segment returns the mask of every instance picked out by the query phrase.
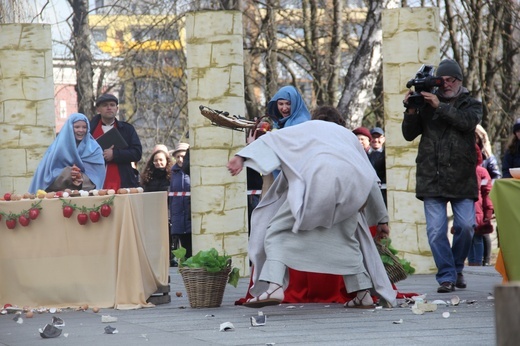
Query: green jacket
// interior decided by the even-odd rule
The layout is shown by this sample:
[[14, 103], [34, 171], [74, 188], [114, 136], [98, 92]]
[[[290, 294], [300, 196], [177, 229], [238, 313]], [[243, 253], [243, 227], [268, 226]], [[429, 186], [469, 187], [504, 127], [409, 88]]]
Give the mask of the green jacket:
[[478, 190], [476, 172], [475, 127], [482, 119], [482, 107], [481, 102], [469, 96], [467, 91], [459, 96], [451, 105], [440, 98], [441, 103], [437, 110], [428, 105], [419, 110], [417, 114], [405, 114], [402, 124], [402, 131], [404, 138], [408, 141], [412, 141], [421, 134], [416, 162], [417, 166], [416, 175], [416, 197], [420, 199], [436, 197], [478, 199]]

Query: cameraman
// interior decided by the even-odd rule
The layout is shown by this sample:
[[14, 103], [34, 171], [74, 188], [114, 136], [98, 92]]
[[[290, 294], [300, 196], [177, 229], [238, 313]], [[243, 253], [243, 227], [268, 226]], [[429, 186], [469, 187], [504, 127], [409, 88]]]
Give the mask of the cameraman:
[[[436, 277], [439, 285], [437, 292], [448, 293], [458, 288], [467, 288], [463, 274], [464, 262], [468, 254], [473, 236], [475, 221], [475, 212], [474, 203], [478, 197], [478, 189], [476, 175], [475, 129], [482, 117], [482, 103], [471, 97], [467, 89], [462, 86], [462, 72], [458, 63], [453, 60], [445, 59], [439, 65], [435, 76], [443, 78], [443, 85], [432, 93], [421, 91], [425, 105], [419, 108], [412, 108], [407, 101], [413, 93], [409, 90], [403, 101], [405, 108], [402, 131], [405, 140], [412, 141], [421, 134], [417, 157], [416, 182], [416, 197], [424, 202], [427, 236], [438, 271]], [[454, 234], [451, 248], [447, 233], [448, 227], [447, 204], [450, 203], [454, 216]]]

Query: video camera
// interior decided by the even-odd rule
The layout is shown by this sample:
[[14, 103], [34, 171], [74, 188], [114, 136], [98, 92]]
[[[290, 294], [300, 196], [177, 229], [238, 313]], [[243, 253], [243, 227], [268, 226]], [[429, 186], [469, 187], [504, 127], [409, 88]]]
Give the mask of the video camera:
[[409, 88], [414, 87], [414, 92], [408, 98], [408, 107], [413, 108], [421, 108], [425, 105], [424, 98], [420, 93], [424, 91], [425, 92], [433, 92], [434, 88], [440, 87], [444, 85], [444, 80], [440, 77], [434, 77], [434, 67], [431, 65], [423, 65], [417, 72], [415, 78], [407, 82], [406, 87]]

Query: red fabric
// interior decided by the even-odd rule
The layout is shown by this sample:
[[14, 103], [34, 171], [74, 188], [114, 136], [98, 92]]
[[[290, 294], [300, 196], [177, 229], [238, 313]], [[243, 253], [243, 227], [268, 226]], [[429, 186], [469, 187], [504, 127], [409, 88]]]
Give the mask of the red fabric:
[[[106, 189], [113, 189], [117, 191], [121, 186], [121, 182], [119, 173], [119, 169], [117, 164], [112, 162], [106, 162], [106, 173], [105, 180], [103, 188]], [[104, 134], [102, 127], [102, 122], [100, 121], [95, 129], [92, 136], [96, 139], [100, 137], [100, 136]], [[117, 127], [115, 122], [113, 127]]]
[[[344, 303], [354, 298], [357, 293], [347, 293], [343, 278], [339, 275], [305, 272], [299, 271], [289, 268], [289, 284], [287, 288], [284, 292], [284, 303]], [[251, 279], [250, 282], [246, 297], [238, 299], [234, 305], [242, 305], [248, 299], [252, 298], [249, 289], [252, 284]], [[397, 298], [400, 299], [419, 295], [416, 293], [407, 293], [397, 292]], [[369, 228], [373, 237], [376, 235], [377, 225]], [[392, 284], [393, 288], [397, 290], [396, 286]], [[378, 297], [373, 297], [375, 301]]]

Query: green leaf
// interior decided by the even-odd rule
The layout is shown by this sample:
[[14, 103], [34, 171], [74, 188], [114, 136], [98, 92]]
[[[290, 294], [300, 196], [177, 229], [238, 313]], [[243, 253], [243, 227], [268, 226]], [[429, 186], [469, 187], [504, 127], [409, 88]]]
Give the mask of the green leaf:
[[176, 250], [172, 250], [172, 254], [179, 260], [179, 263], [184, 260], [184, 259], [186, 255], [187, 250], [181, 246], [177, 249]]
[[228, 283], [235, 287], [237, 287], [239, 279], [239, 269], [234, 267], [229, 276]]
[[[200, 251], [196, 254], [188, 259], [184, 260], [184, 256], [186, 255], [186, 249], [180, 247], [172, 252], [176, 258], [180, 259], [179, 264], [180, 267], [198, 268], [203, 268], [210, 272], [219, 272], [229, 267], [231, 260], [231, 256], [223, 255], [219, 255], [217, 250], [213, 248], [205, 251]], [[232, 268], [228, 282], [235, 287], [238, 283], [239, 277], [239, 268]]]

